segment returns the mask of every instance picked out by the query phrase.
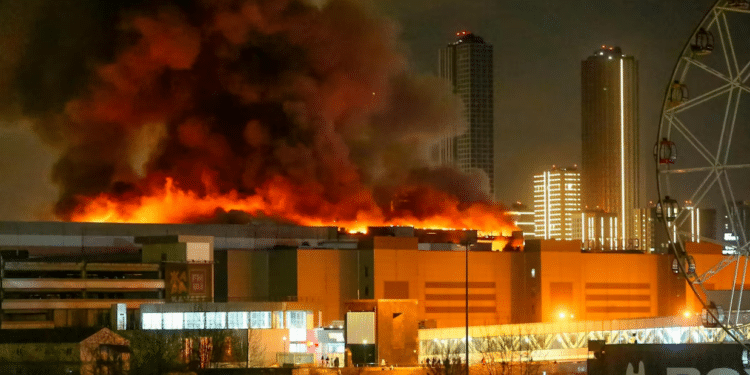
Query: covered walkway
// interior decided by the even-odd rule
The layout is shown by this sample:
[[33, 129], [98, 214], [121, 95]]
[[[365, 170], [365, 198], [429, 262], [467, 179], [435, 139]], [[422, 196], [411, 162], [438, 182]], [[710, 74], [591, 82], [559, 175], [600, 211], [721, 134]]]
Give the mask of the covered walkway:
[[[582, 361], [588, 358], [588, 341], [593, 340], [600, 340], [608, 344], [638, 343], [649, 344], [718, 343], [733, 341], [721, 328], [707, 328], [702, 326], [698, 315], [688, 317], [668, 317], [603, 321], [562, 321], [554, 323], [541, 323], [481, 326], [470, 327], [470, 360], [473, 364], [488, 360], [508, 362], [534, 359], [541, 361]], [[419, 331], [420, 349], [420, 361], [458, 357], [463, 359], [465, 354], [465, 327], [460, 327], [449, 328], [423, 329]], [[750, 328], [744, 327], [737, 330], [738, 337], [750, 337]]]

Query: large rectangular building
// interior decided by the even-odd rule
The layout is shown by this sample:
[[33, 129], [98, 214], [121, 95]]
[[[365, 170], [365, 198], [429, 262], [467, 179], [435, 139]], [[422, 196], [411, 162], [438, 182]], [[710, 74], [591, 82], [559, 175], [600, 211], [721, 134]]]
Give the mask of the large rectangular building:
[[[106, 320], [103, 315], [113, 303], [125, 304], [128, 313], [206, 313], [169, 320], [169, 326], [209, 324], [209, 312], [218, 325], [269, 325], [268, 321], [290, 319], [300, 323], [302, 314], [273, 317], [272, 311], [305, 311], [305, 327], [333, 326], [346, 317], [348, 302], [362, 300], [414, 300], [416, 319], [431, 327], [456, 327], [465, 325], [467, 278], [469, 325], [484, 325], [557, 321], [562, 311], [567, 319], [596, 320], [639, 318], [680, 314], [690, 304], [684, 280], [671, 272], [671, 255], [661, 254], [581, 252], [580, 241], [546, 240], [527, 240], [524, 251], [490, 251], [480, 243], [475, 231], [445, 230], [420, 230], [408, 227], [369, 228], [367, 235], [353, 235], [324, 228], [284, 226], [222, 225], [202, 226], [44, 223], [0, 223], [0, 250], [28, 248], [30, 259], [6, 263], [4, 270], [16, 276], [2, 280], [6, 294], [14, 287], [14, 297], [2, 299], [1, 307], [8, 322], [24, 322], [34, 319], [42, 326], [96, 325]], [[141, 259], [158, 261], [141, 264], [111, 260], [109, 266], [92, 262], [64, 263], [81, 255], [80, 242], [90, 244], [96, 241], [100, 249], [84, 248], [84, 252], [116, 253], [122, 248], [134, 249]], [[691, 247], [688, 252], [695, 255], [699, 273], [722, 260], [720, 247], [703, 251]], [[703, 286], [708, 290], [732, 289], [732, 271], [728, 267]], [[87, 297], [57, 295], [73, 291], [37, 292], [38, 288], [84, 288]], [[157, 327], [175, 314], [142, 323]], [[281, 303], [275, 307], [252, 307], [254, 302]], [[164, 304], [155, 311], [145, 310], [140, 306]], [[202, 310], [178, 310], [186, 305], [201, 306]], [[71, 274], [64, 282], [56, 276]], [[44, 254], [57, 253], [55, 258], [40, 256]], [[82, 230], [95, 237], [79, 236]], [[251, 314], [259, 308], [267, 314]], [[703, 242], [688, 246], [709, 246]], [[468, 275], [464, 272], [468, 254]]]

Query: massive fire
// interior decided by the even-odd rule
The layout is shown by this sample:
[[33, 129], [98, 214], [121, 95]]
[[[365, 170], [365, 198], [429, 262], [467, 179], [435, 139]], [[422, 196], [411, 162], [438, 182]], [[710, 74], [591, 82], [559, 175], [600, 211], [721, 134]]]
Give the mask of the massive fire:
[[[79, 206], [71, 215], [71, 220], [88, 222], [141, 223], [178, 223], [211, 220], [217, 217], [217, 213], [239, 211], [255, 217], [267, 217], [275, 220], [310, 226], [336, 226], [345, 229], [351, 233], [365, 233], [368, 226], [412, 226], [418, 228], [449, 229], [476, 229], [484, 235], [509, 236], [516, 228], [507, 220], [506, 213], [501, 207], [485, 203], [462, 204], [455, 198], [443, 192], [428, 188], [420, 189], [421, 196], [427, 195], [436, 206], [435, 210], [418, 213], [407, 207], [415, 202], [406, 202], [385, 212], [377, 206], [370, 192], [363, 189], [356, 200], [333, 204], [297, 188], [282, 178], [276, 178], [268, 182], [255, 195], [244, 196], [235, 190], [225, 194], [213, 193], [201, 196], [192, 191], [179, 188], [172, 178], [166, 178], [164, 184], [155, 188], [147, 194], [129, 197], [101, 194], [93, 198], [82, 198]], [[300, 213], [300, 207], [316, 206], [314, 213]]]
[[[59, 220], [134, 223], [187, 223], [269, 221], [311, 226], [336, 226], [351, 231], [365, 231], [368, 226], [413, 226], [419, 228], [477, 229], [485, 233], [508, 236], [514, 228], [500, 206], [489, 203], [487, 178], [437, 166], [432, 148], [437, 141], [462, 134], [467, 127], [463, 104], [446, 80], [412, 71], [403, 44], [398, 38], [399, 25], [357, 1], [255, 0], [217, 1], [188, 0], [149, 2], [107, 2], [107, 6], [90, 6], [96, 2], [49, 2], [44, 17], [60, 19], [18, 40], [28, 40], [29, 57], [42, 60], [19, 61], [21, 75], [13, 82], [25, 82], [14, 97], [31, 99], [20, 104], [42, 138], [61, 151], [51, 177], [61, 193], [53, 211]], [[93, 23], [71, 23], [69, 14], [95, 14]], [[50, 51], [50, 35], [65, 49]]]

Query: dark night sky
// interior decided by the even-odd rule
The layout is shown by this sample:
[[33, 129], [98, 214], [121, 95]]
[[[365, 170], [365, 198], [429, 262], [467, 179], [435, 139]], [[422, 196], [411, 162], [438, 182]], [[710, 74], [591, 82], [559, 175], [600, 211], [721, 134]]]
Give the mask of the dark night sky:
[[553, 165], [569, 165], [580, 162], [580, 63], [603, 44], [620, 46], [625, 54], [632, 55], [639, 61], [641, 150], [642, 168], [650, 187], [641, 194], [643, 203], [653, 198], [651, 184], [653, 180], [651, 151], [655, 140], [664, 91], [677, 58], [691, 33], [713, 2], [708, 0], [691, 1], [625, 0], [590, 1], [537, 1], [509, 2], [429, 0], [404, 1], [389, 0], [382, 3], [384, 9], [398, 19], [403, 29], [403, 38], [409, 46], [414, 67], [420, 71], [437, 72], [437, 50], [452, 40], [453, 33], [462, 30], [472, 31], [494, 45], [495, 85], [496, 171], [499, 179], [496, 184], [500, 201], [508, 204], [517, 200], [531, 204], [533, 176]]
[[[602, 44], [621, 46], [625, 54], [635, 56], [640, 65], [640, 117], [642, 166], [647, 180], [652, 181], [650, 157], [664, 90], [675, 62], [685, 42], [713, 1], [648, 0], [566, 1], [528, 1], [378, 0], [374, 5], [398, 21], [413, 69], [418, 72], [436, 72], [437, 50], [452, 41], [454, 33], [461, 30], [473, 31], [495, 46], [495, 110], [497, 154], [498, 197], [504, 204], [519, 200], [530, 202], [532, 176], [553, 164], [568, 165], [580, 162], [580, 62]], [[56, 198], [56, 189], [48, 181], [49, 170], [56, 157], [55, 151], [45, 147], [29, 129], [29, 125], [16, 120], [2, 118], [0, 125], [0, 220], [29, 220], [50, 218], [50, 208]], [[643, 202], [651, 198], [650, 188], [642, 196]]]

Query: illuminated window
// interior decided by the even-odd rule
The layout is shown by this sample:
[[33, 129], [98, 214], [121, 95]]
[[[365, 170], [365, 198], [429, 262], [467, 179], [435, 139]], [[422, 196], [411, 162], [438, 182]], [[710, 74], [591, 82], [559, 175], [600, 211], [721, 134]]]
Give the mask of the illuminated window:
[[142, 316], [142, 329], [162, 329], [162, 313], [143, 313]]
[[184, 325], [183, 317], [183, 313], [163, 313], [163, 329], [183, 329]]
[[[227, 314], [228, 326], [229, 329], [248, 329], [248, 312], [230, 312]], [[269, 324], [270, 326], [270, 321]]]
[[250, 328], [257, 329], [263, 329], [272, 328], [271, 321], [271, 311], [254, 311], [250, 313]]
[[287, 328], [289, 329], [290, 337], [290, 341], [306, 341], [306, 332], [307, 324], [306, 320], [307, 316], [305, 311], [287, 311]]
[[292, 328], [306, 328], [306, 311], [287, 311], [287, 327]]
[[226, 329], [226, 312], [206, 312], [206, 329]]
[[331, 332], [328, 334], [328, 338], [331, 340], [338, 342], [344, 342], [344, 339], [343, 332]]
[[184, 329], [205, 329], [205, 315], [202, 311], [197, 313], [184, 313]]

